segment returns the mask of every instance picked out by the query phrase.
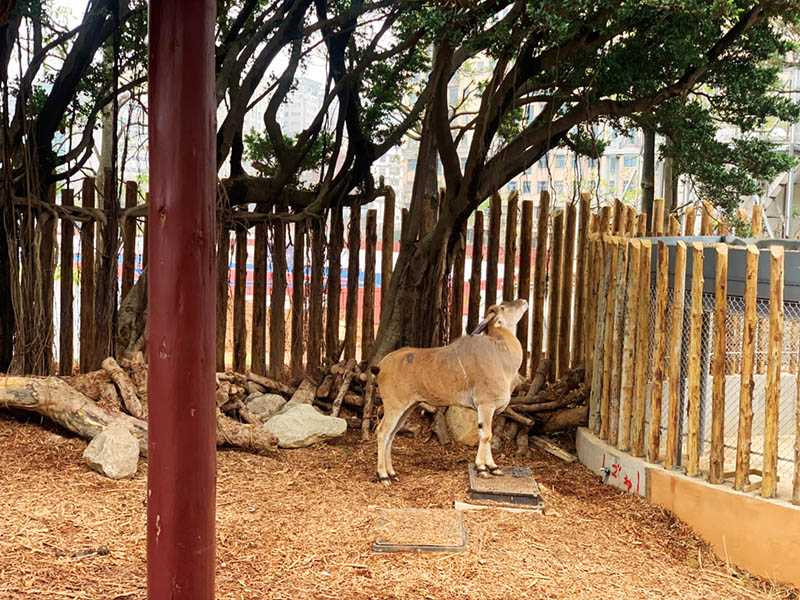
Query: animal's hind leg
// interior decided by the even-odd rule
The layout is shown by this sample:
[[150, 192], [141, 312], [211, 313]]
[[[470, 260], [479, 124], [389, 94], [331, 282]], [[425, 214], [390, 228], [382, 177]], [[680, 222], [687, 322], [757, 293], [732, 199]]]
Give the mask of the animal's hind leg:
[[392, 445], [396, 435], [400, 428], [403, 424], [407, 416], [416, 405], [416, 402], [407, 407], [399, 418], [390, 434], [387, 445], [386, 458], [385, 460], [387, 473], [391, 479], [398, 479], [392, 463]]
[[492, 438], [492, 424], [495, 407], [493, 403], [481, 403], [477, 405], [479, 436], [479, 445], [475, 462], [477, 471], [480, 476], [485, 477], [490, 474], [497, 475], [501, 475], [502, 471], [495, 463], [492, 454], [491, 444]]
[[405, 412], [406, 406], [395, 406], [384, 401], [384, 413], [380, 423], [376, 431], [378, 460], [377, 473], [379, 480], [386, 485], [390, 484], [389, 469], [391, 464], [390, 451], [391, 440], [396, 429]]

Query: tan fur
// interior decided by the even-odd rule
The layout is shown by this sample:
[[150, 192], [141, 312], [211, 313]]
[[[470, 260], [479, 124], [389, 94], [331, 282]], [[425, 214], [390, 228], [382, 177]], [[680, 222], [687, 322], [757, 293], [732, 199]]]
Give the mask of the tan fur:
[[444, 347], [436, 348], [402, 348], [385, 356], [379, 365], [378, 384], [383, 401], [384, 415], [377, 429], [378, 447], [378, 477], [385, 483], [395, 475], [391, 462], [391, 447], [394, 436], [403, 419], [417, 403], [423, 402], [440, 407], [458, 405], [476, 409], [481, 432], [476, 461], [479, 470], [499, 472], [491, 454], [492, 419], [495, 412], [504, 410], [509, 402], [522, 360], [522, 348], [514, 333], [515, 326], [527, 309], [527, 301], [515, 300], [490, 307], [478, 330], [485, 328], [487, 334], [465, 336]]

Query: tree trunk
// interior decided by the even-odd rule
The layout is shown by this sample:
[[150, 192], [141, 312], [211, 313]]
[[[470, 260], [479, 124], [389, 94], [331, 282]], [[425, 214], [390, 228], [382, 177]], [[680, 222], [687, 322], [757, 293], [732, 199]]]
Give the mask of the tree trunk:
[[13, 346], [15, 326], [11, 281], [11, 269], [9, 241], [6, 229], [6, 212], [9, 208], [4, 207], [0, 220], [0, 372], [7, 372], [11, 363], [13, 352]]
[[649, 216], [652, 215], [655, 186], [655, 130], [651, 128], [643, 128], [644, 145], [643, 152], [643, 156], [642, 179], [641, 183], [642, 191], [642, 199], [641, 212], [645, 213]]

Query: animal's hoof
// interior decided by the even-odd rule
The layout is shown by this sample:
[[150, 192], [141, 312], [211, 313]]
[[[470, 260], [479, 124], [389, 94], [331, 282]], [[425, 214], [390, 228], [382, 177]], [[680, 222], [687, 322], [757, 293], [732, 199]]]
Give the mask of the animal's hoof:
[[477, 475], [482, 478], [489, 478], [490, 476], [489, 471], [484, 467], [479, 467], [475, 470], [477, 471]]
[[395, 481], [399, 481], [399, 476], [395, 473], [389, 473], [389, 476], [390, 480]]
[[489, 473], [494, 476], [500, 476], [504, 475], [504, 473], [502, 469], [498, 467], [494, 467], [489, 469]]
[[386, 476], [380, 476], [379, 474], [378, 478], [379, 482], [383, 484], [384, 486], [388, 487], [391, 485], [391, 481], [390, 477]]

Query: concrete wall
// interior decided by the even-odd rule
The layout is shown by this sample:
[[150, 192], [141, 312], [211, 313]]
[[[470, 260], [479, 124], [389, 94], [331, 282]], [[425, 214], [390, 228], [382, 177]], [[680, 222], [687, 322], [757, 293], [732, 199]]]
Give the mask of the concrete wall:
[[576, 443], [580, 461], [612, 485], [625, 491], [636, 492], [625, 485], [620, 486], [620, 478], [613, 478], [604, 471], [604, 461], [617, 466], [618, 471], [630, 478], [630, 474], [636, 474], [644, 483], [639, 493], [650, 502], [668, 510], [691, 527], [701, 538], [708, 542], [719, 557], [738, 567], [763, 578], [800, 587], [800, 508], [783, 501], [765, 499], [755, 495], [738, 492], [727, 486], [713, 485], [696, 478], [691, 478], [632, 457], [609, 446], [583, 427], [578, 432]]

